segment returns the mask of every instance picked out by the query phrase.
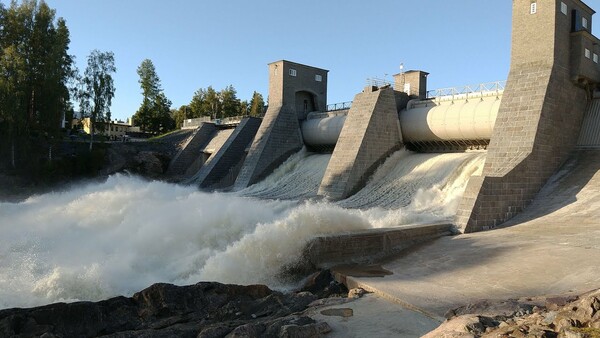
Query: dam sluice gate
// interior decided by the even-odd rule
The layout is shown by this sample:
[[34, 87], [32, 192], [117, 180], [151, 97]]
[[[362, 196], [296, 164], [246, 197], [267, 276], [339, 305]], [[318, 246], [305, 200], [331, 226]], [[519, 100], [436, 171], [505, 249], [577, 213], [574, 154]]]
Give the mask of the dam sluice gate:
[[[513, 18], [511, 64], [506, 84], [498, 83], [469, 90], [443, 90], [427, 95], [427, 73], [422, 71], [407, 71], [394, 76], [394, 83], [369, 85], [355, 96], [351, 106], [333, 110], [327, 109], [327, 70], [283, 60], [269, 64], [269, 106], [261, 122], [251, 118], [243, 119], [222, 147], [209, 157], [189, 181], [207, 189], [224, 188], [257, 193], [258, 188], [247, 188], [266, 179], [279, 166], [304, 148], [329, 155], [313, 162], [326, 167], [311, 174], [321, 176], [304, 181], [318, 195], [333, 201], [344, 201], [361, 190], [384, 161], [399, 150], [405, 149], [418, 153], [462, 153], [472, 150], [486, 151], [484, 168], [469, 179], [459, 204], [454, 223], [459, 231], [468, 232], [490, 229], [500, 225], [527, 207], [545, 183], [560, 167], [576, 147], [599, 147], [596, 126], [600, 125], [597, 100], [600, 78], [600, 40], [591, 34], [593, 10], [580, 0], [553, 0], [537, 2], [533, 13], [531, 0], [515, 0], [513, 4]], [[201, 149], [210, 142], [209, 127], [201, 126], [195, 134], [199, 140], [190, 143]], [[300, 189], [296, 195], [300, 197], [310, 195], [309, 191]], [[177, 156], [171, 166], [176, 168]], [[526, 32], [539, 32], [533, 36]]]

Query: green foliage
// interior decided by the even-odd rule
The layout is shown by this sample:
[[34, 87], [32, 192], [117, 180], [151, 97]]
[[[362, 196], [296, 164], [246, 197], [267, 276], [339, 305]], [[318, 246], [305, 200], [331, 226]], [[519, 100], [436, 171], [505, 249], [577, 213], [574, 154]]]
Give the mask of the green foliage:
[[186, 105], [182, 105], [180, 108], [171, 110], [171, 116], [175, 124], [175, 129], [180, 129], [183, 125], [184, 120], [185, 120], [192, 117], [191, 116], [187, 114], [191, 114], [191, 109]]
[[145, 59], [140, 65], [137, 70], [140, 77], [139, 82], [142, 90], [143, 100], [140, 107], [133, 118], [135, 125], [139, 126], [144, 131], [148, 131], [156, 134], [165, 132], [175, 128], [175, 121], [171, 115], [171, 102], [164, 93], [161, 87], [160, 80], [157, 74], [154, 66], [151, 60]]
[[[73, 57], [68, 54], [69, 31], [63, 18], [55, 19], [55, 12], [44, 1], [24, 0], [19, 3], [13, 0], [8, 8], [0, 3], [0, 145], [15, 144], [13, 153], [17, 157], [31, 147], [28, 136], [33, 133], [57, 137], [60, 131], [63, 112], [71, 106], [68, 83], [74, 76]], [[15, 167], [18, 161], [12, 161]]]
[[256, 117], [261, 116], [264, 114], [264, 110], [265, 104], [263, 97], [260, 93], [259, 93], [255, 91], [254, 90], [252, 98], [250, 102], [250, 110], [249, 115], [252, 116]]
[[[233, 86], [230, 85], [225, 88], [217, 92], [212, 86], [198, 89], [194, 94], [190, 103], [187, 107], [189, 109], [185, 115], [188, 118], [197, 118], [203, 116], [209, 116], [213, 118], [223, 118], [235, 116], [246, 115], [259, 116], [263, 114], [264, 101], [261, 94], [254, 92], [251, 102], [241, 101], [237, 96], [237, 92]], [[183, 121], [182, 112], [177, 112], [179, 118]]]
[[96, 128], [103, 128], [105, 124], [97, 124], [97, 122], [111, 122], [111, 116], [110, 108], [115, 90], [112, 74], [116, 72], [116, 68], [114, 64], [114, 54], [111, 52], [101, 52], [97, 50], [93, 50], [87, 59], [87, 66], [84, 75], [80, 80], [79, 99], [79, 106], [83, 116], [90, 118], [90, 132], [91, 136], [90, 141], [90, 152], [92, 149], [94, 136]]

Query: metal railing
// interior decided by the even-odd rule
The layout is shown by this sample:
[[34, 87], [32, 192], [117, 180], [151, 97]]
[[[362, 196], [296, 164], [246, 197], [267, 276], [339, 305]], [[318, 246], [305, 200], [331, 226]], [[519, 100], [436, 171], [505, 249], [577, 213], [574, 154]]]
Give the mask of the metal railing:
[[197, 118], [184, 120], [183, 123], [182, 129], [191, 129], [199, 127], [202, 123], [206, 123], [208, 122], [213, 123], [217, 125], [232, 125], [239, 124], [243, 118], [247, 117], [247, 115], [242, 116], [236, 116], [228, 117], [220, 119], [213, 119], [209, 116], [205, 116]]
[[384, 79], [378, 78], [372, 77], [374, 78], [367, 78], [366, 83], [367, 86], [385, 87], [386, 86], [394, 86], [394, 83], [395, 82]]
[[247, 117], [247, 115], [242, 115], [244, 116], [236, 116], [228, 117], [221, 119], [216, 119], [211, 122], [213, 122], [218, 125], [224, 125], [239, 124], [243, 118]]
[[201, 125], [202, 123], [211, 121], [211, 117], [207, 116], [197, 118], [189, 119], [184, 120], [183, 123], [182, 129], [188, 129], [195, 128]]
[[344, 102], [332, 104], [327, 105], [326, 110], [326, 112], [330, 112], [334, 111], [343, 110], [349, 109], [351, 107], [352, 101], [346, 101], [348, 102]]
[[475, 93], [496, 92], [503, 91], [506, 85], [506, 80], [500, 81], [485, 83], [474, 85], [468, 85], [460, 87], [455, 87], [445, 88], [433, 90], [427, 92], [427, 98], [432, 98], [448, 96], [452, 96]]

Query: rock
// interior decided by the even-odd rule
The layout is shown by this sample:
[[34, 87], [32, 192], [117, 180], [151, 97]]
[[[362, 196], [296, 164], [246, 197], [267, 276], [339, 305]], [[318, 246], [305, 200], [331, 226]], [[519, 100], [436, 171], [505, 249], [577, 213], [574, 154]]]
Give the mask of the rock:
[[227, 338], [257, 338], [261, 337], [262, 332], [265, 330], [265, 326], [261, 324], [246, 324], [238, 327], [225, 336]]
[[160, 176], [165, 172], [165, 167], [161, 159], [163, 157], [160, 153], [152, 151], [142, 151], [134, 157], [136, 172], [150, 178], [155, 178]]
[[299, 325], [315, 324], [314, 320], [296, 314], [306, 309], [308, 305], [317, 298], [310, 293], [285, 294], [271, 290], [263, 285], [240, 286], [206, 282], [187, 286], [177, 286], [163, 283], [155, 284], [129, 297], [117, 297], [99, 302], [58, 303], [29, 309], [12, 309], [0, 310], [0, 337], [20, 336], [25, 337], [46, 335], [46, 337], [93, 337], [97, 336], [116, 337], [225, 337], [253, 337], [276, 336], [283, 325]]
[[307, 278], [303, 286], [300, 291], [306, 291], [310, 292], [314, 294], [319, 298], [325, 298], [333, 296], [345, 295], [349, 292], [343, 284], [336, 282], [330, 270], [323, 270], [313, 274]]
[[304, 325], [300, 326], [296, 325], [286, 325], [282, 327], [280, 332], [279, 337], [286, 338], [306, 338], [319, 337], [332, 331], [327, 323], [322, 322], [318, 323]]
[[346, 297], [355, 299], [357, 298], [361, 298], [363, 295], [368, 293], [368, 292], [361, 288], [354, 288], [350, 290], [349, 289], [348, 296]]
[[482, 324], [479, 316], [471, 314], [466, 315], [461, 315], [456, 317], [451, 320], [448, 320], [443, 323], [435, 330], [422, 337], [425, 338], [437, 338], [441, 337], [458, 338], [476, 337], [484, 333], [485, 329], [484, 325]]

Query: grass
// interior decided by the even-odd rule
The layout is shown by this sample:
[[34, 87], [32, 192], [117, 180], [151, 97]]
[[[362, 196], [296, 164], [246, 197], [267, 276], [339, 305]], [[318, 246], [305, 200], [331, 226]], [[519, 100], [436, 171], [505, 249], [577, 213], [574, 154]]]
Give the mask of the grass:
[[180, 129], [177, 129], [173, 130], [164, 134], [159, 135], [155, 136], [152, 137], [147, 140], [150, 141], [158, 141], [165, 137], [181, 131]]

